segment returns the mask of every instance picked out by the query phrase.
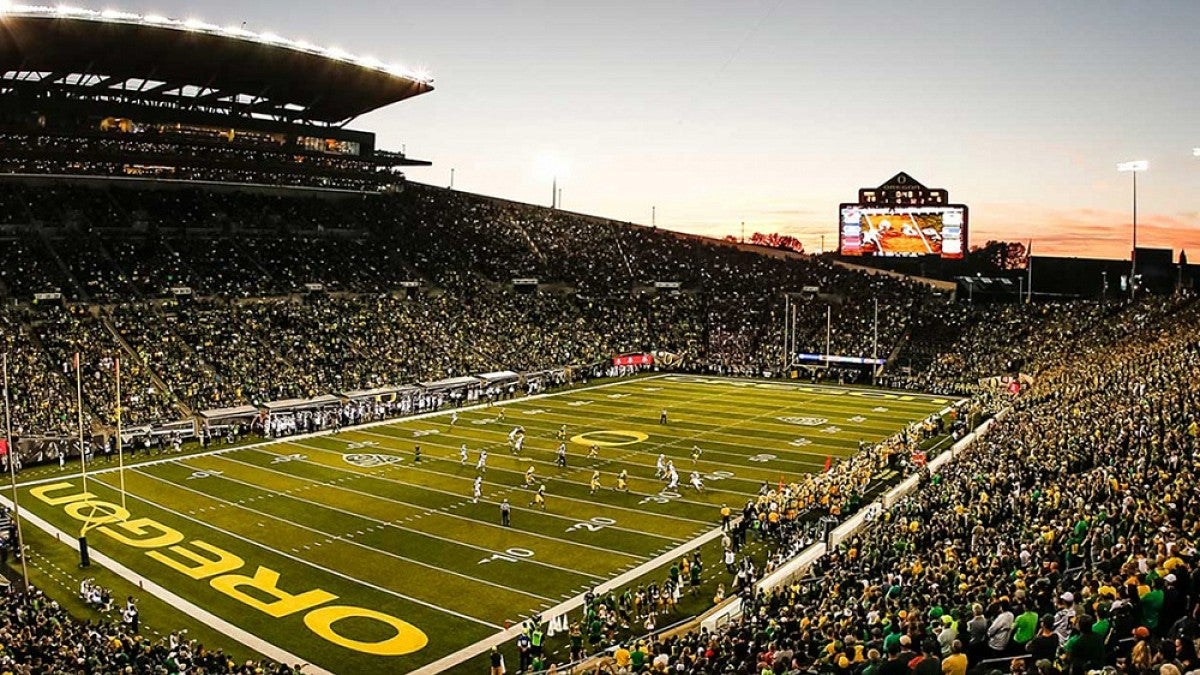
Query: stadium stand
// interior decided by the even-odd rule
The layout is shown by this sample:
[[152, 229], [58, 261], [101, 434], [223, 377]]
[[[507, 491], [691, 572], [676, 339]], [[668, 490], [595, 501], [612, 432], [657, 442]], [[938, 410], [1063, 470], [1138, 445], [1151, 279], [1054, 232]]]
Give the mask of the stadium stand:
[[[767, 591], [742, 583], [745, 614], [714, 633], [692, 630], [653, 640], [616, 640], [618, 661], [637, 651], [640, 665], [626, 672], [737, 673], [994, 673], [1188, 673], [1197, 669], [1195, 641], [1200, 637], [1200, 570], [1196, 557], [1196, 448], [1198, 435], [1196, 375], [1200, 372], [1200, 305], [1159, 303], [1130, 308], [1083, 335], [1076, 330], [1096, 309], [1089, 305], [1053, 307], [1039, 343], [1061, 342], [1069, 357], [1045, 348], [1042, 376], [987, 435], [935, 477], [925, 476], [919, 488], [817, 562], [806, 578]], [[615, 595], [594, 600], [588, 618], [622, 612]], [[609, 656], [594, 672], [622, 667]], [[794, 550], [796, 544], [785, 537], [772, 545]]]
[[[464, 397], [432, 392], [384, 404], [346, 394], [500, 370], [550, 375], [550, 383], [605, 373], [618, 353], [666, 354], [675, 369], [724, 375], [777, 376], [784, 370], [783, 297], [792, 299], [795, 351], [887, 360], [878, 382], [885, 386], [966, 395], [950, 430], [958, 438], [982, 415], [998, 415], [988, 434], [932, 476], [912, 451], [939, 428], [936, 416], [794, 485], [764, 488], [726, 538], [728, 592], [741, 600], [742, 614], [714, 631], [687, 629], [639, 639], [681, 584], [677, 572], [655, 585], [591, 598], [572, 636], [613, 654], [586, 662], [595, 672], [883, 675], [982, 673], [1177, 675], [1196, 671], [1200, 618], [1200, 563], [1197, 559], [1200, 307], [1191, 297], [977, 306], [953, 303], [922, 283], [840, 267], [820, 256], [768, 255], [723, 242], [408, 182], [399, 169], [426, 163], [376, 148], [374, 135], [344, 127], [360, 114], [431, 90], [431, 81], [415, 73], [228, 29], [62, 7], [7, 9], [0, 47], [5, 110], [0, 122], [0, 259], [0, 341], [9, 360], [14, 435], [20, 440], [70, 439], [82, 425], [93, 448], [110, 446], [116, 423], [116, 362], [122, 365], [121, 419], [144, 449], [194, 431], [204, 411], [331, 395], [337, 404], [275, 422], [246, 418], [200, 436], [277, 435], [428, 410]], [[294, 673], [301, 667], [233, 660], [179, 635], [147, 640], [127, 617], [80, 621], [34, 588], [0, 594], [0, 670], [16, 673]], [[758, 583], [872, 498], [882, 467], [895, 477], [919, 476], [919, 486], [817, 561], [804, 578], [767, 589]], [[795, 366], [795, 376], [864, 382], [873, 376], [865, 368]], [[61, 461], [70, 443], [60, 443], [28, 461]], [[767, 548], [759, 563], [740, 552], [748, 538]], [[113, 83], [121, 89], [121, 111], [111, 109]], [[83, 410], [74, 396], [77, 354]], [[1024, 385], [1019, 397], [1003, 391], [1013, 380]], [[804, 512], [805, 518], [779, 520], [779, 511]]]

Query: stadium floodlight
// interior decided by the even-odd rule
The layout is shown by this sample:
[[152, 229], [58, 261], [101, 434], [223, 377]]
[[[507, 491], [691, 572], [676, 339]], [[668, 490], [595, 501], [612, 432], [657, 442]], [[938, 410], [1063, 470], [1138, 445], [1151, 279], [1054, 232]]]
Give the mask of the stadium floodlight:
[[1193, 148], [1193, 156], [1196, 157], [1200, 157], [1200, 147], [1196, 147], [1198, 148]]
[[377, 58], [373, 56], [363, 56], [357, 60], [359, 64], [374, 69], [383, 69], [386, 65]]
[[1136, 160], [1132, 161], [1122, 162], [1117, 164], [1117, 170], [1120, 172], [1142, 172], [1148, 170], [1148, 161], [1144, 160]]
[[1117, 168], [1118, 172], [1126, 172], [1131, 173], [1133, 178], [1132, 187], [1132, 235], [1131, 268], [1129, 282], [1129, 288], [1131, 300], [1136, 296], [1137, 276], [1136, 258], [1137, 242], [1137, 174], [1148, 170], [1148, 160], [1135, 160], [1118, 163]]

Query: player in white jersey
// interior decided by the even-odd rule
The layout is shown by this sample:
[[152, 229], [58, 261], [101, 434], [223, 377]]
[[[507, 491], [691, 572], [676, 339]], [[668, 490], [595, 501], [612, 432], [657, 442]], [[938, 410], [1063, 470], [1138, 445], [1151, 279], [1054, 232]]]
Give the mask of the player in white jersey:
[[664, 454], [660, 454], [656, 462], [655, 473], [655, 477], [661, 479], [665, 477], [667, 472]]
[[458, 411], [453, 411], [450, 418], [450, 426], [454, 426], [457, 422], [459, 418]]
[[518, 436], [514, 445], [513, 450], [514, 454], [521, 454], [525, 437], [522, 433], [522, 435]]
[[556, 462], [557, 466], [564, 469], [567, 465], [566, 447], [565, 443], [560, 443], [557, 449]]
[[622, 469], [617, 479], [617, 486], [615, 489], [619, 491], [629, 492], [628, 483], [628, 473], [626, 469]]
[[468, 450], [465, 443], [460, 446], [459, 452], [460, 464], [462, 466], [466, 466], [468, 459]]
[[600, 476], [600, 472], [601, 471], [597, 470], [593, 472], [590, 483], [590, 494], [594, 494], [601, 487]]
[[665, 490], [674, 490], [678, 488], [679, 480], [679, 475], [672, 466], [669, 471], [668, 478], [668, 484]]
[[532, 488], [534, 481], [535, 467], [531, 465], [525, 472], [524, 483], [525, 488]]
[[479, 458], [475, 467], [478, 472], [485, 473], [487, 469], [486, 465], [487, 461], [487, 450], [481, 450]]
[[478, 503], [481, 496], [482, 476], [477, 476], [473, 484], [473, 503]]
[[699, 492], [704, 492], [704, 486], [701, 477], [699, 473], [693, 470], [690, 477], [690, 481], [693, 487]]
[[694, 445], [691, 454], [691, 458], [693, 465], [696, 465], [698, 461], [702, 454], [702, 450], [698, 446]]

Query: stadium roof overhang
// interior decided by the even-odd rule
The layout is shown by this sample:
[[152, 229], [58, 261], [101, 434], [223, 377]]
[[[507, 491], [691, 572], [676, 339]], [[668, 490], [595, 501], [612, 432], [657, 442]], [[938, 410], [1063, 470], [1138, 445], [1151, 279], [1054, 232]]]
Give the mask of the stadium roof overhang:
[[254, 33], [241, 28], [108, 11], [101, 12], [65, 7], [0, 6], [0, 96], [59, 97], [162, 108], [169, 107], [228, 116], [331, 126], [343, 125], [361, 114], [433, 90], [431, 78], [369, 57], [356, 57], [335, 48], [328, 49], [266, 33]]

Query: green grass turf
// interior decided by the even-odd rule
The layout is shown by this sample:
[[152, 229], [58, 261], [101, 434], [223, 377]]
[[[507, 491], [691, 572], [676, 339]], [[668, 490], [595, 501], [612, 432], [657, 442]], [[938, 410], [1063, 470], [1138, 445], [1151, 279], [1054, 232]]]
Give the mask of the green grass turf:
[[[426, 647], [405, 656], [372, 656], [333, 644], [312, 634], [299, 613], [275, 619], [98, 532], [89, 536], [90, 545], [185, 598], [273, 644], [334, 672], [400, 672], [414, 669], [490, 635], [505, 624], [554, 605], [715, 527], [721, 503], [738, 508], [765, 483], [789, 482], [857, 449], [859, 440], [876, 441], [949, 404], [946, 398], [790, 383], [668, 376], [630, 381], [461, 413], [452, 426], [450, 413], [291, 442], [176, 458], [127, 469], [128, 506], [134, 518], [146, 516], [240, 556], [247, 564], [236, 573], [250, 575], [259, 564], [281, 573], [279, 587], [296, 594], [318, 587], [339, 597], [332, 603], [364, 607], [404, 619], [428, 635]], [[579, 433], [600, 441], [644, 440], [624, 446], [599, 446], [599, 458], [587, 459], [588, 445], [568, 441], [568, 468], [555, 466], [556, 435], [565, 423], [568, 440]], [[59, 508], [39, 502], [23, 487], [20, 502], [66, 532], [77, 535], [81, 524]], [[336, 624], [340, 633], [365, 642], [391, 635], [373, 622], [354, 618]], [[679, 490], [665, 495], [653, 469], [659, 453], [674, 461], [682, 478]], [[120, 503], [116, 472], [93, 474], [88, 486], [99, 498]], [[532, 493], [522, 487], [529, 466], [548, 492], [545, 512], [529, 506]], [[480, 503], [470, 499], [480, 449], [490, 452]], [[518, 423], [528, 432], [521, 456], [510, 453], [507, 433]], [[500, 527], [498, 503], [506, 496], [513, 505], [512, 528]], [[692, 469], [706, 474], [704, 493], [693, 490], [686, 482]], [[375, 467], [346, 461], [349, 454], [378, 455]], [[628, 470], [630, 493], [615, 492], [616, 475]], [[457, 449], [466, 442], [471, 454], [467, 466], [460, 465]], [[597, 469], [603, 488], [591, 495], [588, 482]], [[694, 467], [690, 456], [694, 445], [704, 452]], [[668, 410], [669, 424], [658, 424], [662, 409]], [[419, 443], [423, 461], [412, 461]]]

